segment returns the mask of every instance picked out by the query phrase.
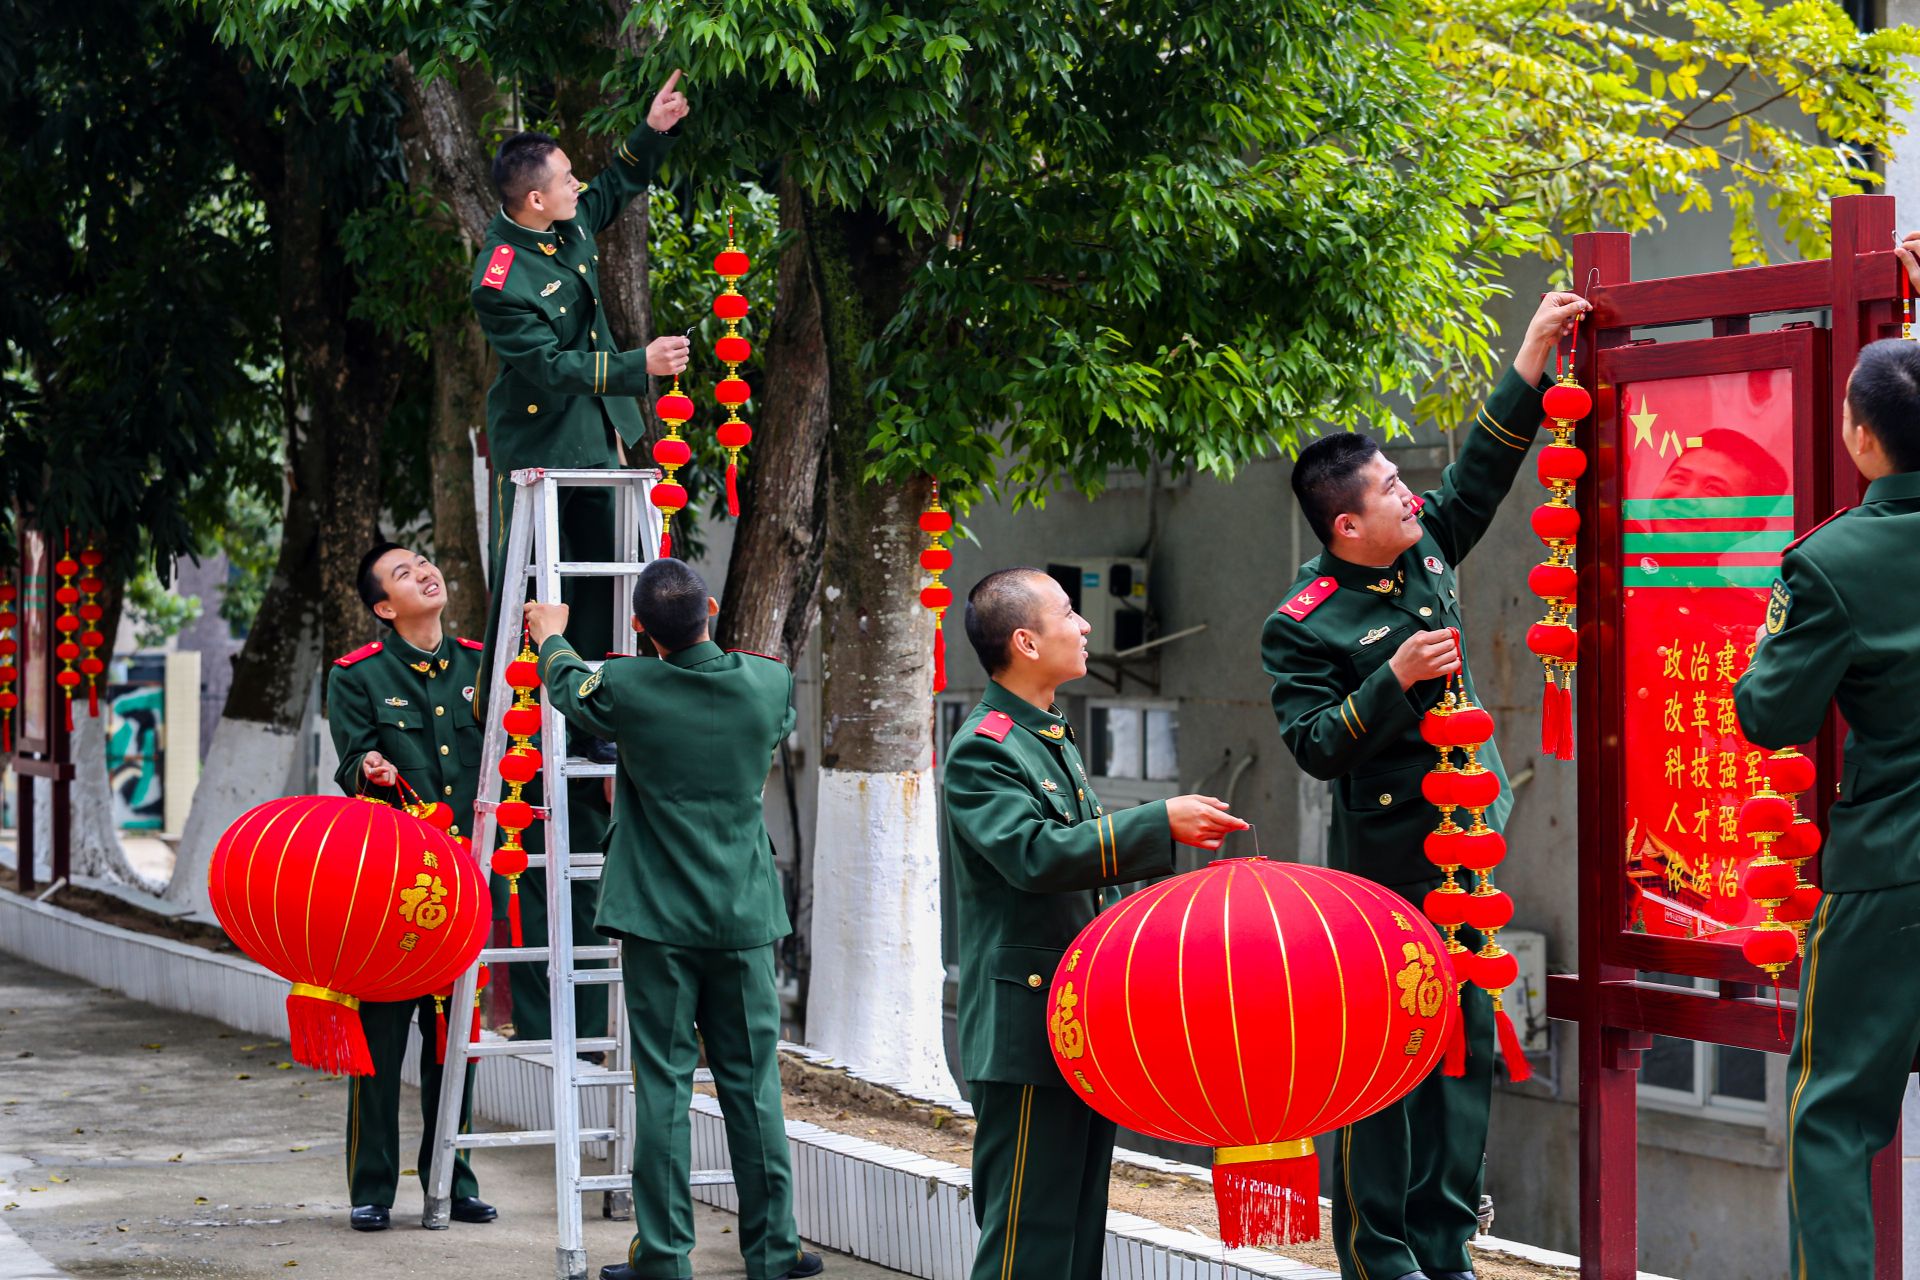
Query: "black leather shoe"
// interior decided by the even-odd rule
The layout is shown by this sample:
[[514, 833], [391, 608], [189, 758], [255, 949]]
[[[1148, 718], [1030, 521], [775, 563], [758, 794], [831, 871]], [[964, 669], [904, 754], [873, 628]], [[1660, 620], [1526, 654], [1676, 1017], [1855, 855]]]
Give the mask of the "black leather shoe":
[[475, 1197], [457, 1197], [452, 1202], [450, 1212], [452, 1220], [464, 1223], [488, 1223], [494, 1221], [498, 1215], [495, 1207]]
[[[609, 1264], [602, 1267], [598, 1273], [601, 1280], [635, 1280], [636, 1273], [630, 1265], [623, 1263], [619, 1264]], [[692, 1280], [692, 1277], [687, 1277], [683, 1280]]]
[[355, 1231], [369, 1232], [384, 1231], [390, 1227], [390, 1211], [388, 1207], [376, 1205], [353, 1206], [350, 1215], [350, 1225]]
[[802, 1252], [798, 1262], [795, 1266], [776, 1280], [800, 1280], [800, 1278], [818, 1276], [824, 1271], [824, 1263], [820, 1255]]

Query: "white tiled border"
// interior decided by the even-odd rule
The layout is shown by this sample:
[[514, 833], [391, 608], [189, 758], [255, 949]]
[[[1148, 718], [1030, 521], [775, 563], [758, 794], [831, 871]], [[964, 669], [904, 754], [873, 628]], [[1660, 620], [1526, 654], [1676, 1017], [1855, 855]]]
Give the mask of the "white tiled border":
[[[972, 1217], [970, 1169], [827, 1130], [808, 1122], [786, 1123], [793, 1155], [796, 1217], [803, 1237], [925, 1280], [967, 1280], [978, 1232]], [[257, 1035], [284, 1036], [286, 982], [255, 963], [107, 924], [0, 889], [0, 950], [162, 1008], [204, 1016]], [[1336, 1274], [1257, 1249], [1235, 1249], [1125, 1213], [1108, 1212], [1105, 1280], [1338, 1280]], [[528, 1054], [492, 1058], [477, 1075], [475, 1111], [496, 1124], [529, 1128], [548, 1126], [551, 1058]], [[718, 1101], [697, 1093], [691, 1107], [693, 1168], [730, 1168]], [[864, 1081], [968, 1117], [973, 1111], [963, 1099], [916, 1096], [892, 1079], [862, 1071], [802, 1046], [781, 1046], [819, 1066], [835, 1066]], [[1576, 1270], [1578, 1258], [1483, 1236], [1474, 1247]], [[1117, 1150], [1117, 1162], [1210, 1181], [1209, 1170], [1140, 1153]], [[737, 1207], [732, 1187], [700, 1187], [694, 1196], [729, 1211]], [[409, 1055], [407, 1077], [417, 1083], [415, 1060]], [[592, 1090], [603, 1100], [618, 1091]], [[1663, 1280], [1642, 1272], [1638, 1280]]]

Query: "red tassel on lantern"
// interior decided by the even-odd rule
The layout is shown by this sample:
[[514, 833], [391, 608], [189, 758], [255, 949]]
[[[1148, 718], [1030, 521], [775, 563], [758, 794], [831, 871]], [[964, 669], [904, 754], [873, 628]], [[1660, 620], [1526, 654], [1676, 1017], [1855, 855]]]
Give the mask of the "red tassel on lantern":
[[450, 989], [446, 992], [433, 994], [435, 1007], [436, 1030], [435, 1060], [437, 1064], [444, 1064], [448, 1032], [445, 1004], [452, 994]]
[[729, 517], [738, 518], [740, 512], [737, 485], [739, 455], [752, 439], [751, 427], [740, 417], [740, 408], [751, 396], [749, 384], [738, 376], [739, 366], [751, 357], [752, 345], [741, 335], [738, 327], [747, 314], [747, 301], [734, 286], [751, 269], [750, 257], [735, 245], [734, 218], [730, 211], [727, 220], [727, 245], [714, 259], [713, 267], [726, 286], [714, 303], [714, 314], [727, 325], [726, 334], [715, 342], [715, 355], [726, 368], [726, 375], [715, 387], [716, 400], [728, 409], [728, 417], [715, 432], [718, 443], [727, 451], [726, 496]]
[[295, 983], [285, 1004], [289, 1025], [289, 1046], [291, 1059], [332, 1075], [373, 1075], [374, 1068], [362, 1026], [357, 1015], [360, 1000], [317, 986]]
[[[1231, 1249], [1262, 1241], [1297, 1243], [1318, 1238], [1319, 1163], [1311, 1139], [1256, 1147], [1217, 1149], [1211, 1169], [1222, 1243]], [[1245, 1153], [1262, 1153], [1252, 1158]]]

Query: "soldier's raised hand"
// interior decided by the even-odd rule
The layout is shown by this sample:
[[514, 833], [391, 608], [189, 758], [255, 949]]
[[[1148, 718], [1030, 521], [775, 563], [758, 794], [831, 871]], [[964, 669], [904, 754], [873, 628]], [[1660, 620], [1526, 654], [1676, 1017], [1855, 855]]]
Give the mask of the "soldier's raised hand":
[[1230, 813], [1225, 802], [1215, 797], [1194, 794], [1174, 797], [1167, 801], [1167, 810], [1172, 837], [1178, 843], [1217, 851], [1225, 837], [1235, 831], [1247, 829], [1249, 824]]
[[563, 604], [549, 604], [528, 600], [523, 607], [523, 614], [533, 645], [537, 648], [553, 635], [563, 634], [569, 618], [569, 607]]
[[646, 118], [649, 127], [658, 132], [668, 132], [689, 114], [690, 108], [687, 97], [676, 88], [682, 73], [681, 69], [676, 68], [654, 98]]
[[1896, 255], [1906, 272], [1909, 280], [1916, 290], [1920, 290], [1920, 231], [1911, 231], [1898, 241], [1895, 249]]
[[670, 335], [654, 339], [646, 348], [646, 363], [648, 373], [655, 376], [674, 376], [684, 371], [688, 364], [690, 355], [690, 340], [684, 335]]
[[361, 766], [362, 775], [369, 782], [379, 786], [394, 786], [398, 782], [398, 769], [377, 752], [370, 751], [363, 756]]
[[1456, 673], [1461, 669], [1459, 645], [1456, 632], [1449, 630], [1417, 632], [1404, 641], [1389, 663], [1403, 690], [1422, 680], [1440, 678]]

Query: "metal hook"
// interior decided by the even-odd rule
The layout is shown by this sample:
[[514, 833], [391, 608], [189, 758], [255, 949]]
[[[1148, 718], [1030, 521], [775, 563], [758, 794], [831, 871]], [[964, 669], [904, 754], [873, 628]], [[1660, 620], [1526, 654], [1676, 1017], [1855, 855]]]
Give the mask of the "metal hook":
[[1593, 266], [1590, 270], [1586, 288], [1581, 291], [1583, 297], [1587, 296], [1595, 283], [1599, 270], [1597, 266]]

